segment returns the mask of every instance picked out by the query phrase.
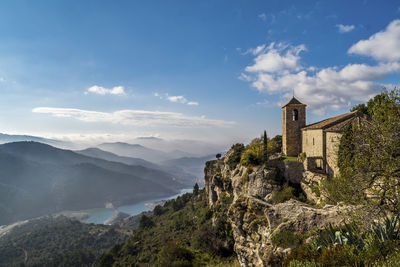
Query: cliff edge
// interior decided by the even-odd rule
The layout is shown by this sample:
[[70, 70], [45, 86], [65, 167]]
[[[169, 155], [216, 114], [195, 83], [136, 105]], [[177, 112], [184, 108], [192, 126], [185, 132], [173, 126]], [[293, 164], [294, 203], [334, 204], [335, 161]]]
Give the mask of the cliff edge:
[[[307, 204], [307, 200], [315, 199], [315, 196], [307, 196], [302, 190], [303, 185], [301, 180], [294, 184], [286, 174], [291, 167], [276, 161], [258, 166], [242, 166], [237, 159], [237, 151], [233, 148], [226, 153], [224, 158], [207, 162], [205, 169], [205, 189], [209, 207], [216, 210], [223, 210], [228, 221], [231, 225], [235, 242], [234, 248], [241, 266], [281, 266], [283, 259], [291, 250], [301, 242], [310, 242], [310, 231], [326, 227], [330, 224], [336, 225], [343, 221], [346, 207], [327, 205], [323, 207]], [[286, 193], [296, 191], [300, 191], [301, 197], [291, 196]]]

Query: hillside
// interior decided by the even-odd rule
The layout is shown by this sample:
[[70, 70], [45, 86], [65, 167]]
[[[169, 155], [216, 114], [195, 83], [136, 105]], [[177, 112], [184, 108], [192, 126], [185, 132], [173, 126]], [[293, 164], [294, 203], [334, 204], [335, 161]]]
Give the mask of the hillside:
[[158, 206], [154, 211], [154, 215], [142, 217], [138, 228], [127, 242], [113, 247], [109, 252], [102, 255], [99, 262], [98, 266], [119, 266], [123, 265], [134, 266], [238, 266], [233, 249], [233, 240], [231, 228], [226, 222], [224, 218], [220, 218], [213, 223], [213, 218], [217, 218], [225, 210], [226, 206], [220, 206], [221, 210], [210, 210], [207, 205], [207, 199], [204, 191], [201, 191], [197, 194], [186, 194], [174, 200], [170, 200], [162, 207]]
[[99, 148], [106, 151], [122, 156], [127, 157], [139, 158], [155, 163], [172, 158], [174, 156], [159, 150], [148, 148], [138, 144], [131, 144], [120, 142], [115, 143], [105, 143], [98, 145]]
[[116, 154], [106, 151], [102, 150], [98, 148], [92, 147], [93, 148], [88, 148], [83, 150], [75, 151], [76, 152], [83, 155], [95, 158], [98, 158], [103, 159], [108, 161], [119, 162], [129, 165], [137, 165], [142, 166], [148, 168], [158, 169], [161, 167], [160, 166], [154, 163], [147, 161], [143, 159], [130, 157], [119, 156]]
[[35, 217], [63, 210], [77, 210], [98, 207], [104, 207], [105, 202], [111, 202], [115, 205], [129, 204], [148, 199], [172, 195], [178, 192], [182, 185], [174, 180], [172, 176], [162, 171], [147, 168], [140, 166], [133, 166], [84, 156], [68, 150], [58, 149], [44, 144], [32, 142], [18, 142], [0, 145], [0, 224], [6, 224], [18, 220]]
[[56, 217], [46, 217], [35, 219], [16, 227], [10, 232], [0, 237], [0, 266], [91, 266], [103, 251], [107, 250], [116, 244], [127, 240], [130, 234], [130, 230], [112, 226], [86, 224], [61, 216]]
[[175, 181], [180, 183], [183, 185], [190, 187], [197, 182], [202, 181], [203, 170], [205, 161], [203, 158], [195, 158], [187, 163], [186, 159], [176, 159], [162, 162], [158, 164], [138, 158], [120, 156], [116, 154], [96, 148], [88, 148], [84, 150], [74, 151], [80, 154], [91, 157], [105, 160], [110, 161], [123, 163], [129, 165], [142, 166], [148, 168], [162, 171], [169, 174], [173, 176]]
[[261, 144], [257, 139], [248, 146], [236, 144], [227, 152], [224, 158], [207, 162], [205, 170], [205, 189], [196, 196], [187, 194], [156, 209], [153, 216], [142, 217], [139, 228], [129, 240], [123, 244], [116, 246], [100, 258], [99, 266], [123, 265], [156, 266], [233, 266], [237, 260], [241, 266], [388, 266], [397, 266], [400, 258], [398, 251], [400, 238], [400, 225], [398, 216], [387, 217], [374, 222], [356, 221], [354, 215], [360, 216], [364, 214], [360, 206], [344, 205], [326, 205], [325, 188], [320, 181], [328, 178], [318, 173], [304, 172], [303, 163], [297, 160], [287, 161], [285, 157], [273, 156], [265, 163], [261, 154], [250, 156], [254, 151], [263, 151], [255, 147]]
[[164, 167], [167, 171], [177, 170], [181, 170], [182, 173], [187, 173], [195, 177], [195, 180], [192, 180], [192, 184], [196, 183], [196, 182], [202, 185], [204, 184], [203, 175], [204, 177], [204, 167], [206, 162], [210, 160], [215, 158], [215, 155], [208, 155], [201, 157], [184, 157], [173, 159], [167, 160], [160, 163], [160, 165]]

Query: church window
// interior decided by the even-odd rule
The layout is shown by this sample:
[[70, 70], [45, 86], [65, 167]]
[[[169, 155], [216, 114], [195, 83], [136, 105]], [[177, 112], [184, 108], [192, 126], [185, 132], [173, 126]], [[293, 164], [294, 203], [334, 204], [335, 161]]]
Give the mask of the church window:
[[293, 121], [297, 121], [298, 119], [298, 111], [299, 110], [295, 109], [293, 111]]
[[313, 145], [315, 145], [315, 139], [313, 137]]

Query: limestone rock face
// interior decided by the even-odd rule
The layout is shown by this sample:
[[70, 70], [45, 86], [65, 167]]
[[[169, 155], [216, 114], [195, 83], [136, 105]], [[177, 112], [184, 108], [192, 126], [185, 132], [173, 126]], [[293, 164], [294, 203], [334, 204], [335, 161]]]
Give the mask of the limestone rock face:
[[325, 200], [321, 193], [319, 189], [321, 187], [323, 179], [327, 179], [327, 176], [323, 174], [315, 173], [309, 171], [305, 171], [307, 172], [304, 172], [304, 177], [302, 181], [300, 183], [302, 189], [306, 195], [307, 199], [314, 201], [316, 204], [320, 204], [321, 202]]
[[130, 217], [130, 214], [125, 213], [117, 210], [115, 210], [113, 216], [105, 221], [104, 224], [109, 225], [111, 225], [121, 221], [126, 218]]
[[330, 224], [337, 224], [341, 222], [343, 218], [339, 208], [335, 206], [326, 206], [322, 208], [313, 207], [295, 200], [290, 200], [284, 203], [273, 205], [250, 196], [245, 197], [239, 197], [232, 205], [229, 212], [229, 216], [234, 235], [235, 243], [235, 251], [242, 266], [279, 266], [284, 256], [290, 252], [290, 248], [282, 248], [275, 245], [271, 240], [272, 235], [278, 235], [284, 231], [289, 231], [295, 233], [304, 233], [318, 228], [322, 228]]
[[205, 188], [210, 209], [222, 202], [227, 195], [233, 198], [226, 215], [231, 225], [235, 242], [234, 249], [242, 266], [281, 266], [282, 258], [289, 253], [291, 248], [280, 247], [273, 243], [271, 237], [285, 231], [296, 233], [303, 233], [332, 224], [339, 224], [343, 219], [342, 212], [347, 208], [334, 206], [316, 207], [294, 200], [274, 205], [269, 202], [272, 191], [278, 188], [279, 184], [286, 181], [284, 175], [276, 168], [262, 166], [246, 167], [237, 165], [232, 171], [227, 163], [231, 152], [230, 150], [223, 159], [206, 162], [205, 172]]

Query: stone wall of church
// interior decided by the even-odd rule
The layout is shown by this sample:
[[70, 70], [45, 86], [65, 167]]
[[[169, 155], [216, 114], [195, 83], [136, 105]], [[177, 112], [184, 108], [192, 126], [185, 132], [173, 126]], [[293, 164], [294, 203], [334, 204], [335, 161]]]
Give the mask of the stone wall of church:
[[324, 172], [325, 171], [324, 162], [325, 158], [324, 151], [325, 140], [324, 137], [324, 133], [322, 129], [316, 129], [312, 130], [302, 130], [302, 152], [306, 153], [307, 158], [306, 165], [306, 169], [308, 170]]
[[337, 164], [337, 154], [342, 133], [334, 132], [326, 132], [326, 155], [327, 167], [326, 165], [327, 170], [326, 170], [328, 175], [331, 176], [336, 176], [339, 174], [339, 170]]
[[323, 157], [323, 147], [324, 143], [323, 136], [323, 130], [321, 129], [317, 129], [313, 130], [306, 130], [302, 131], [302, 152], [306, 153], [307, 157]]

